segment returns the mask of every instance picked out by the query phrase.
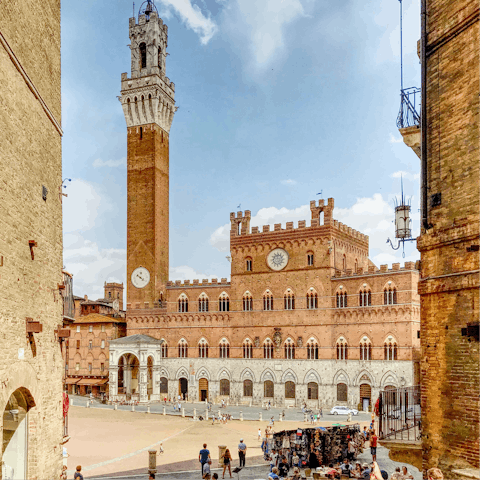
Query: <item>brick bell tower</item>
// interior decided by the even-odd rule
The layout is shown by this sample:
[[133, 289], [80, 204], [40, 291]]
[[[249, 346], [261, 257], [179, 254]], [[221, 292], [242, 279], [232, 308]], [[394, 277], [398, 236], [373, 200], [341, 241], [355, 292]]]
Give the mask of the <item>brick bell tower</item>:
[[152, 0], [147, 0], [140, 8], [138, 20], [134, 17], [129, 19], [129, 31], [131, 55], [131, 76], [124, 72], [121, 77], [121, 101], [127, 125], [127, 308], [154, 308], [159, 300], [163, 300], [163, 293], [168, 280], [169, 260], [169, 133], [176, 108], [174, 98], [175, 85], [166, 76], [167, 27], [159, 16]]

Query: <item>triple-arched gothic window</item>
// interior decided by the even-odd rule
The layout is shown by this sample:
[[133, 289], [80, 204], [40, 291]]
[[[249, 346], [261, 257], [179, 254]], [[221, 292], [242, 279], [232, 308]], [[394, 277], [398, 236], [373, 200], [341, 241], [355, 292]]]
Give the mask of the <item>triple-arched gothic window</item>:
[[253, 345], [250, 339], [248, 337], [243, 343], [243, 358], [249, 359], [253, 358]]
[[384, 359], [388, 361], [395, 360], [397, 360], [397, 344], [396, 340], [392, 337], [388, 337], [385, 341], [384, 346]]
[[311, 359], [310, 360], [319, 358], [319, 350], [317, 341], [313, 337], [308, 340], [307, 345], [307, 359]]
[[288, 338], [285, 342], [284, 347], [285, 355], [285, 359], [295, 359], [295, 345], [294, 341], [290, 338]]
[[198, 311], [201, 312], [208, 312], [209, 310], [209, 301], [208, 296], [204, 293], [202, 293], [199, 298], [198, 301]]
[[388, 305], [397, 304], [397, 291], [395, 287], [393, 287], [389, 286], [384, 289], [384, 305]]
[[337, 341], [336, 345], [337, 357], [338, 360], [347, 360], [348, 358], [348, 345], [346, 340], [344, 337], [340, 337]]
[[360, 360], [367, 361], [372, 360], [372, 347], [371, 342], [367, 337], [363, 337], [361, 341], [359, 346], [360, 350]]
[[230, 356], [230, 347], [228, 342], [227, 339], [223, 338], [220, 343], [219, 346], [220, 358], [229, 358]]
[[273, 294], [268, 290], [267, 290], [264, 295], [263, 298], [263, 309], [266, 311], [272, 311], [273, 309]]
[[182, 293], [179, 298], [178, 301], [178, 310], [180, 313], [184, 313], [188, 312], [188, 297], [183, 293]]
[[339, 308], [344, 308], [348, 306], [347, 296], [347, 292], [345, 291], [340, 290], [336, 295], [336, 307]]
[[208, 358], [208, 345], [207, 341], [203, 338], [199, 341], [198, 346], [198, 354], [199, 358]]
[[244, 293], [243, 298], [243, 311], [253, 311], [253, 300], [252, 296], [249, 291], [248, 291]]
[[222, 312], [228, 312], [229, 310], [229, 298], [226, 292], [222, 292], [222, 293], [219, 298], [219, 311]]
[[273, 358], [273, 354], [274, 348], [273, 343], [268, 337], [264, 342], [263, 346], [264, 348], [264, 358], [268, 359], [272, 359]]
[[163, 342], [160, 346], [160, 357], [163, 358], [168, 358], [168, 345], [166, 341], [162, 339], [163, 341]]
[[289, 289], [288, 289], [286, 293], [284, 295], [284, 309], [287, 310], [291, 310], [295, 309], [295, 296], [293, 292]]
[[306, 297], [306, 301], [307, 309], [317, 309], [318, 307], [318, 296], [316, 292], [315, 291], [311, 291], [307, 293]]
[[185, 339], [182, 338], [178, 344], [178, 357], [181, 358], [187, 358], [188, 356], [188, 345]]
[[362, 307], [371, 306], [371, 294], [372, 296], [370, 289], [365, 288], [362, 290], [360, 290], [359, 295], [359, 305]]

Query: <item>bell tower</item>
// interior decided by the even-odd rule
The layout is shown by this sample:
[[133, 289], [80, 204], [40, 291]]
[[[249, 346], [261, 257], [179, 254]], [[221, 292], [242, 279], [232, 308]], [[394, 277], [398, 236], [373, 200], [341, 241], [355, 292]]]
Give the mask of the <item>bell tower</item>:
[[142, 5], [137, 19], [133, 17], [129, 19], [129, 31], [131, 55], [131, 76], [124, 72], [121, 77], [121, 94], [120, 98], [127, 125], [127, 308], [153, 308], [165, 290], [169, 267], [169, 134], [174, 114], [176, 110], [174, 98], [175, 85], [166, 76], [167, 27], [159, 17], [153, 0], [147, 0]]

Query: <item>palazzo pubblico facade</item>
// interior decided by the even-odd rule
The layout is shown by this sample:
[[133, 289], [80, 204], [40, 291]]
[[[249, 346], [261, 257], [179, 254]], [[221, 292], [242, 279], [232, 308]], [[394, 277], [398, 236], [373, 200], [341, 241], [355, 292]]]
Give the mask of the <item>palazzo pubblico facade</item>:
[[334, 199], [310, 202], [311, 220], [251, 228], [251, 211], [231, 213], [230, 251], [231, 259], [231, 279], [168, 281], [169, 163], [169, 134], [175, 110], [175, 85], [166, 76], [167, 28], [154, 9], [130, 20], [131, 75], [122, 74], [121, 101], [127, 124], [127, 336], [109, 341], [109, 400], [134, 397], [143, 403], [181, 396], [190, 400], [228, 401], [249, 404], [271, 403], [284, 406], [304, 404], [327, 407], [336, 404], [346, 404], [365, 409], [375, 401], [380, 390], [416, 384], [418, 380], [420, 314], [417, 288], [418, 266], [411, 262], [377, 268], [368, 258], [369, 238], [334, 219]]

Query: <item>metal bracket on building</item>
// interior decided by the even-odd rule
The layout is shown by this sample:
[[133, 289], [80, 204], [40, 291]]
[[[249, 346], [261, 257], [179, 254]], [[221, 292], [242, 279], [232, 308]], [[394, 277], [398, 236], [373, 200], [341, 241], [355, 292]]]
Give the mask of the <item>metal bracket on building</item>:
[[34, 240], [29, 240], [29, 246], [32, 260], [34, 260], [34, 253], [33, 248], [36, 247], [37, 247], [37, 242]]
[[416, 238], [404, 239], [400, 239], [398, 243], [397, 247], [394, 246], [390, 238], [388, 238], [386, 243], [390, 243], [392, 249], [397, 250], [401, 247], [399, 246], [402, 245], [402, 253], [403, 257], [405, 257], [404, 246], [404, 242], [409, 241], [416, 241]]
[[38, 321], [34, 321], [33, 318], [27, 317], [26, 318], [26, 333], [27, 337], [34, 333], [41, 333], [43, 330], [42, 324]]

